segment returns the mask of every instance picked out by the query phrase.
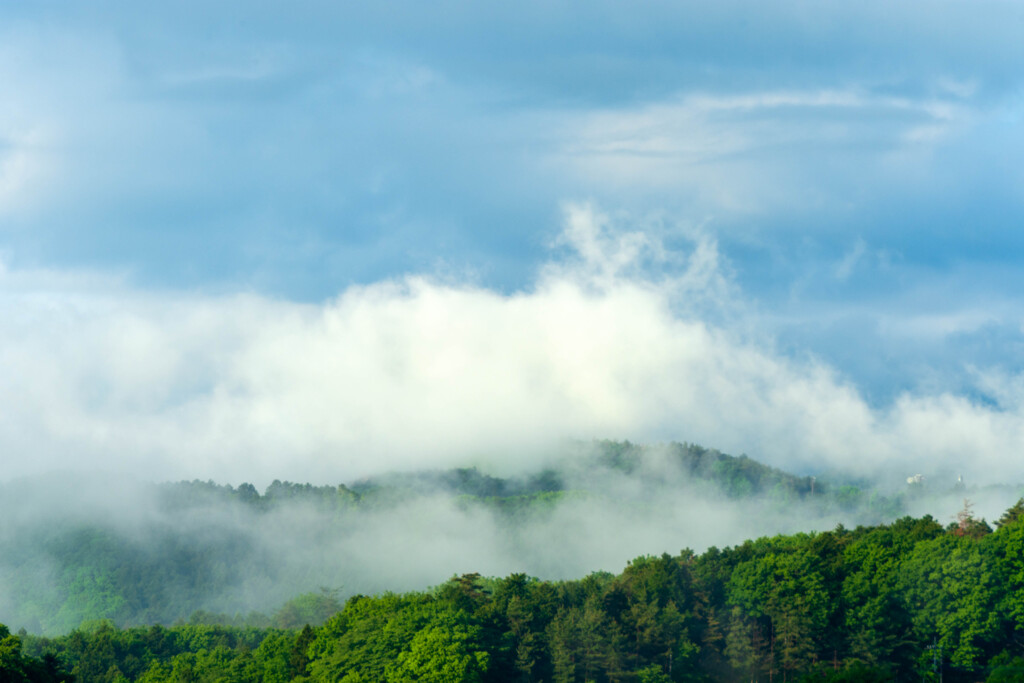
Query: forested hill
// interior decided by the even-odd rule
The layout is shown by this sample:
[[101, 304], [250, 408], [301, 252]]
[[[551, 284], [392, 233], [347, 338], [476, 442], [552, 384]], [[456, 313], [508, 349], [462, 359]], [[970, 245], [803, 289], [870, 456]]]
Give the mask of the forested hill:
[[851, 487], [835, 487], [826, 482], [817, 483], [813, 477], [794, 475], [758, 462], [744, 455], [734, 456], [693, 444], [679, 443], [651, 446], [633, 444], [629, 442], [601, 441], [569, 445], [559, 459], [560, 466], [517, 477], [500, 477], [485, 473], [474, 467], [383, 474], [335, 486], [319, 486], [275, 480], [262, 494], [251, 484], [244, 483], [236, 487], [195, 480], [160, 485], [158, 494], [164, 505], [171, 508], [208, 503], [212, 497], [267, 509], [281, 504], [301, 501], [329, 508], [387, 504], [410, 496], [443, 493], [465, 496], [500, 504], [504, 499], [586, 491], [594, 487], [594, 472], [619, 473], [648, 484], [664, 484], [667, 472], [676, 484], [682, 479], [691, 487], [735, 499], [766, 494], [789, 500], [804, 498], [813, 494], [840, 498], [845, 504], [861, 492]]
[[289, 681], [382, 681], [663, 683], [689, 681], [914, 681], [925, 680], [1006, 682], [1024, 680], [1024, 504], [1021, 500], [992, 527], [966, 512], [946, 526], [929, 517], [907, 517], [885, 525], [765, 538], [703, 553], [636, 557], [619, 575], [598, 572], [577, 580], [550, 582], [515, 573], [498, 580], [467, 573], [428, 591], [355, 597], [321, 626], [290, 629], [218, 626], [200, 623], [119, 629], [108, 622], [93, 623], [59, 638], [6, 635], [0, 643], [0, 681], [56, 681], [69, 672], [81, 683], [212, 681], [285, 683]]
[[[365, 479], [349, 486], [357, 494], [381, 490], [445, 491], [482, 498], [497, 498], [563, 491], [586, 482], [587, 474], [602, 470], [615, 471], [654, 483], [663, 480], [666, 469], [675, 477], [681, 474], [692, 483], [734, 498], [756, 495], [776, 491], [786, 496], [802, 497], [811, 494], [813, 478], [797, 476], [758, 462], [744, 455], [734, 456], [693, 444], [675, 442], [653, 446], [611, 441], [567, 445], [558, 469], [545, 469], [537, 473], [517, 478], [502, 478], [485, 474], [474, 468], [392, 474]], [[827, 484], [817, 492], [827, 490]]]
[[[324, 486], [275, 481], [262, 492], [249, 484], [234, 486], [199, 481], [142, 485], [104, 477], [27, 480], [0, 485], [0, 622], [40, 634], [62, 634], [89, 620], [108, 619], [118, 626], [169, 624], [203, 613], [203, 620], [267, 625], [292, 623], [279, 612], [295, 595], [328, 593], [343, 599], [352, 594], [421, 589], [464, 571], [503, 576], [516, 571], [548, 579], [569, 579], [597, 570], [613, 570], [636, 555], [737, 543], [747, 538], [786, 532], [892, 521], [929, 493], [916, 487], [885, 496], [872, 490], [791, 475], [751, 460], [688, 444], [641, 446], [617, 442], [572, 445], [554, 467], [516, 477], [498, 477], [473, 468], [387, 475], [345, 484]], [[950, 520], [969, 491], [949, 491], [953, 498], [940, 500], [942, 514]]]

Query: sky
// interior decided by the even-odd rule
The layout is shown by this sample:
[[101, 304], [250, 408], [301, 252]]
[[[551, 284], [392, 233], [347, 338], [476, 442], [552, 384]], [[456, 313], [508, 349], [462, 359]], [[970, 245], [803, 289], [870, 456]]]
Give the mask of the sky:
[[1024, 6], [1016, 2], [689, 2], [347, 3], [185, 2], [162, 4], [39, 1], [0, 4], [0, 445], [6, 478], [70, 468], [110, 468], [158, 478], [334, 481], [378, 471], [475, 462], [498, 468], [541, 463], [560, 438], [693, 441], [800, 471], [953, 468], [981, 481], [1024, 481], [1024, 309], [1017, 295], [1024, 285]]

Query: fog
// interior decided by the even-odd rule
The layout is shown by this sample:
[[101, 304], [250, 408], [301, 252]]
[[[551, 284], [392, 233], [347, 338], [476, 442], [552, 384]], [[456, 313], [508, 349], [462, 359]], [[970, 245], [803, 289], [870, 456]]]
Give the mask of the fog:
[[[196, 610], [229, 615], [270, 614], [300, 593], [329, 589], [342, 598], [355, 594], [427, 589], [463, 572], [503, 577], [515, 571], [546, 579], [576, 579], [598, 570], [618, 572], [635, 556], [731, 546], [760, 536], [887, 522], [901, 514], [933, 514], [943, 525], [951, 523], [967, 497], [975, 497], [975, 514], [994, 520], [1024, 492], [1020, 486], [955, 489], [953, 481], [929, 483], [913, 494], [904, 483], [880, 499], [875, 488], [848, 502], [821, 492], [838, 490], [839, 483], [818, 482], [818, 496], [778, 485], [743, 495], [730, 494], [708, 478], [687, 472], [659, 446], [645, 448], [638, 465], [626, 471], [596, 460], [590, 446], [564, 443], [558, 469], [535, 473], [535, 478], [495, 479], [474, 470], [472, 476], [507, 487], [500, 499], [468, 495], [436, 471], [349, 482], [350, 488], [324, 487], [288, 498], [272, 488], [263, 495], [201, 483], [157, 484], [113, 475], [29, 477], [0, 486], [5, 515], [0, 523], [0, 622], [39, 633], [61, 633], [98, 614], [121, 624], [186, 621]], [[546, 494], [535, 486], [539, 476], [557, 483], [560, 494]]]

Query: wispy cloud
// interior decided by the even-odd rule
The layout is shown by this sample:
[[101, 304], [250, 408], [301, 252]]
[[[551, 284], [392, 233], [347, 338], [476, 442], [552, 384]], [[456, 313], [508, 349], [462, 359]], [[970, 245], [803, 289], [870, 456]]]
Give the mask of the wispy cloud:
[[847, 280], [854, 271], [858, 264], [865, 256], [868, 250], [866, 242], [862, 239], [858, 239], [854, 246], [840, 261], [835, 268], [835, 277], [839, 280]]
[[598, 186], [625, 188], [641, 193], [675, 188], [694, 196], [695, 210], [754, 214], [768, 211], [821, 209], [822, 202], [846, 207], [859, 193], [856, 188], [878, 179], [857, 176], [873, 166], [873, 173], [891, 174], [889, 159], [923, 153], [968, 125], [971, 110], [957, 97], [944, 99], [896, 97], [857, 89], [749, 92], [741, 95], [685, 94], [677, 98], [617, 108], [585, 112], [566, 123], [566, 143], [552, 155], [561, 169]]
[[0, 216], [8, 216], [31, 206], [37, 194], [37, 188], [44, 183], [46, 174], [52, 170], [49, 157], [48, 142], [49, 137], [44, 127], [36, 126], [21, 130], [8, 130], [6, 138], [0, 138]]

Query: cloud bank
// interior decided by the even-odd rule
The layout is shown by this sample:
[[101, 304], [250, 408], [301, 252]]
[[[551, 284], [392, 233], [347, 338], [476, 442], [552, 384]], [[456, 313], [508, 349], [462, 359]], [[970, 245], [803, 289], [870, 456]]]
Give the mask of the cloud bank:
[[570, 205], [560, 246], [569, 252], [541, 269], [532, 287], [507, 294], [465, 282], [416, 275], [350, 288], [323, 304], [300, 304], [261, 296], [139, 291], [113, 279], [57, 272], [6, 270], [0, 274], [0, 377], [0, 447], [7, 456], [4, 478], [62, 469], [115, 470], [150, 479], [193, 478], [266, 483], [275, 478], [331, 483], [386, 470], [477, 464], [499, 472], [538, 466], [557, 453], [561, 439], [686, 440], [752, 456], [773, 465], [802, 471], [832, 469], [866, 473], [885, 468], [907, 473], [953, 468], [978, 482], [1020, 479], [1016, 456], [1024, 442], [1024, 409], [1019, 378], [986, 371], [977, 378], [994, 398], [983, 402], [952, 393], [904, 394], [883, 407], [873, 407], [831, 367], [813, 358], [783, 354], [756, 328], [711, 239], [696, 232], [687, 251], [667, 250], [652, 234], [631, 230], [628, 217], [610, 217], [587, 205]]

